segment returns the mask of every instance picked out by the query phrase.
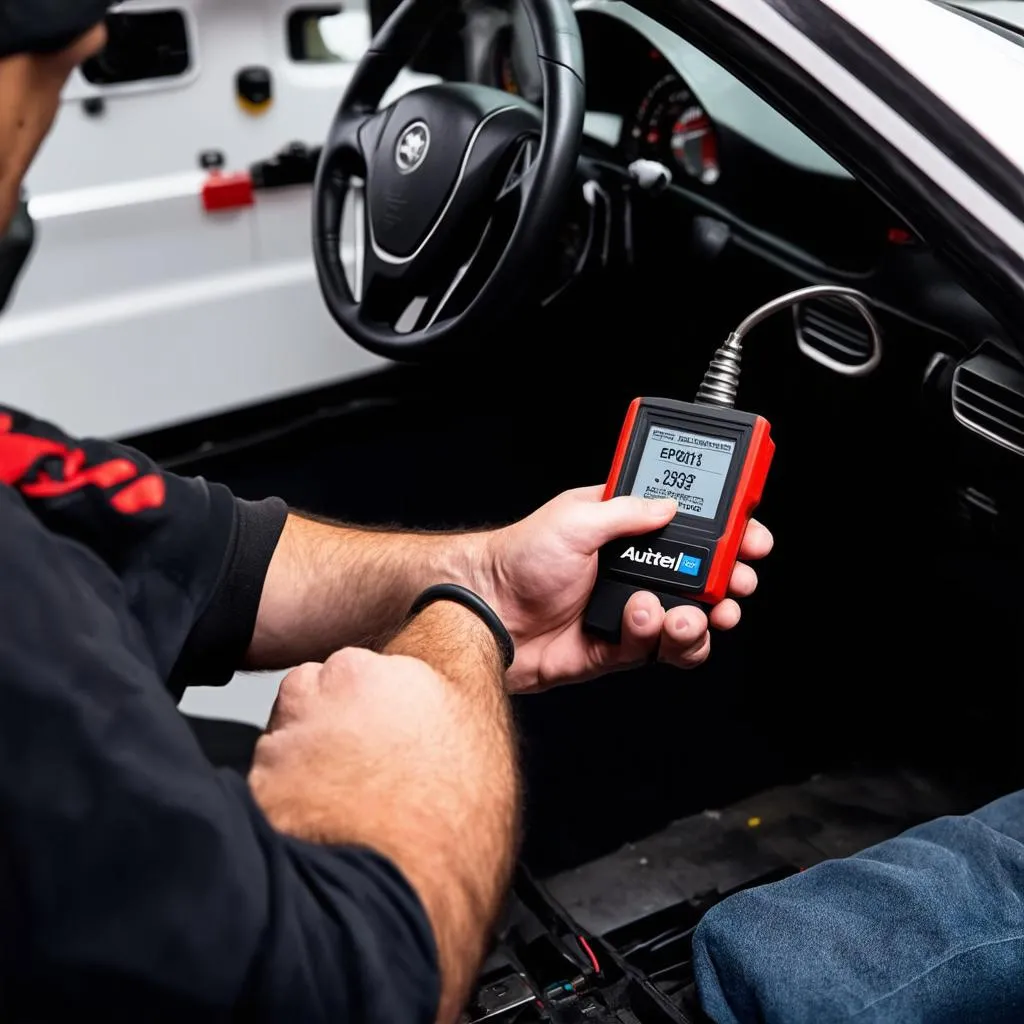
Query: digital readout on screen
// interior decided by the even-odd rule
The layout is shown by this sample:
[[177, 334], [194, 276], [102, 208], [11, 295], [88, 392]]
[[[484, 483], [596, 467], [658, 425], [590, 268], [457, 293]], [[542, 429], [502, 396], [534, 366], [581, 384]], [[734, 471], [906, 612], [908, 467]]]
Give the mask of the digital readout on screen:
[[698, 434], [684, 429], [655, 425], [650, 429], [630, 494], [650, 498], [674, 498], [680, 513], [711, 519], [716, 515], [736, 445], [735, 441]]

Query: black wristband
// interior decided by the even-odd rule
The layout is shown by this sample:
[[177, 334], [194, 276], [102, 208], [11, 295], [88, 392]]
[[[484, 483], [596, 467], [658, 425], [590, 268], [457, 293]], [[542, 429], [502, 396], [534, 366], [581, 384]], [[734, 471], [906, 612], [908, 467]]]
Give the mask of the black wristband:
[[515, 655], [514, 643], [510, 633], [495, 611], [477, 594], [465, 587], [450, 582], [429, 587], [416, 598], [409, 611], [410, 619], [429, 605], [438, 601], [451, 601], [459, 604], [476, 614], [490, 630], [498, 646], [506, 670], [512, 665]]

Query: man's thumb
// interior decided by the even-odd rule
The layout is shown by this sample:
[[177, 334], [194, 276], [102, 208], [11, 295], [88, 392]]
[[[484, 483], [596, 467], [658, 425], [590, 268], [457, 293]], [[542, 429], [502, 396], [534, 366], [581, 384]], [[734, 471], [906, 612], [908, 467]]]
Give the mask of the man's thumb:
[[613, 539], [646, 533], [664, 527], [677, 512], [677, 505], [674, 499], [646, 499], [634, 496], [619, 496], [590, 506], [590, 519], [587, 540], [589, 546], [596, 550]]

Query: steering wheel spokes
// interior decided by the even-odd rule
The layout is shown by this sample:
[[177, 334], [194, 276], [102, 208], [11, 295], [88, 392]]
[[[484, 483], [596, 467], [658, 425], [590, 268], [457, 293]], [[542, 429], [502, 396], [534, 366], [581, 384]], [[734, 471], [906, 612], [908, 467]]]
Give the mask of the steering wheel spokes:
[[538, 145], [538, 140], [529, 135], [519, 141], [499, 192], [498, 201], [504, 200], [511, 196], [515, 196], [520, 204], [525, 201], [526, 193], [532, 185]]
[[[431, 85], [406, 94], [378, 113], [360, 94], [367, 80], [382, 92], [381, 77], [360, 66], [325, 141], [314, 193], [314, 251], [321, 288], [331, 314], [347, 333], [372, 351], [395, 358], [409, 358], [466, 337], [517, 302], [530, 280], [540, 251], [556, 227], [563, 200], [574, 173], [582, 127], [583, 85], [574, 67], [543, 56], [553, 46], [564, 58], [568, 39], [569, 58], [578, 58], [578, 37], [564, 25], [568, 7], [560, 0], [530, 0], [527, 7], [537, 7], [535, 28], [546, 92], [543, 112], [517, 96], [460, 82]], [[364, 180], [359, 286], [354, 290], [342, 267], [340, 237], [345, 200], [355, 178]], [[391, 24], [423, 6], [419, 0], [407, 0], [380, 32], [387, 40], [400, 37]], [[389, 69], [397, 64], [394, 54], [371, 48], [366, 61], [387, 57]]]
[[[379, 132], [379, 123], [382, 113], [375, 111], [365, 112], [351, 111], [337, 117], [332, 125], [321, 154], [321, 160], [336, 169], [354, 173], [358, 175], [365, 175], [366, 165], [365, 153], [367, 144], [372, 148], [375, 139]], [[364, 135], [368, 137], [364, 143]]]
[[404, 308], [401, 315], [393, 326], [397, 333], [404, 335], [432, 327], [440, 321], [459, 315], [466, 309], [482, 283], [491, 273], [488, 265], [494, 263], [486, 257], [487, 250], [494, 247], [487, 245], [492, 236], [493, 222], [489, 221], [482, 232], [476, 247], [467, 259], [451, 273], [441, 273], [433, 280], [419, 289], [423, 294], [415, 296]]
[[359, 315], [363, 322], [385, 324], [403, 337], [448, 321], [464, 313], [497, 269], [518, 224], [532, 178], [532, 163], [537, 143], [535, 134], [513, 141], [504, 152], [497, 152], [493, 167], [483, 176], [469, 203], [464, 196], [456, 219], [450, 224], [431, 224], [437, 233], [405, 258], [383, 249], [373, 228], [372, 210], [363, 208], [366, 243], [357, 257], [362, 260], [359, 276], [362, 287]]

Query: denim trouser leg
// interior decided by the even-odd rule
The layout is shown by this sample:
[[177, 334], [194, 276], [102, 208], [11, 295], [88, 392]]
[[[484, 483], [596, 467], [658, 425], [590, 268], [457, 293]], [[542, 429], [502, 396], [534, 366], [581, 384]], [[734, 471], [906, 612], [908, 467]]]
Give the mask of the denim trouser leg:
[[995, 801], [970, 816], [939, 818], [847, 859], [822, 863], [792, 878], [733, 896], [708, 912], [694, 936], [694, 961], [703, 1010], [718, 1024], [822, 1024], [854, 1020], [861, 1024], [1022, 1024], [1024, 1020], [1024, 791]]

